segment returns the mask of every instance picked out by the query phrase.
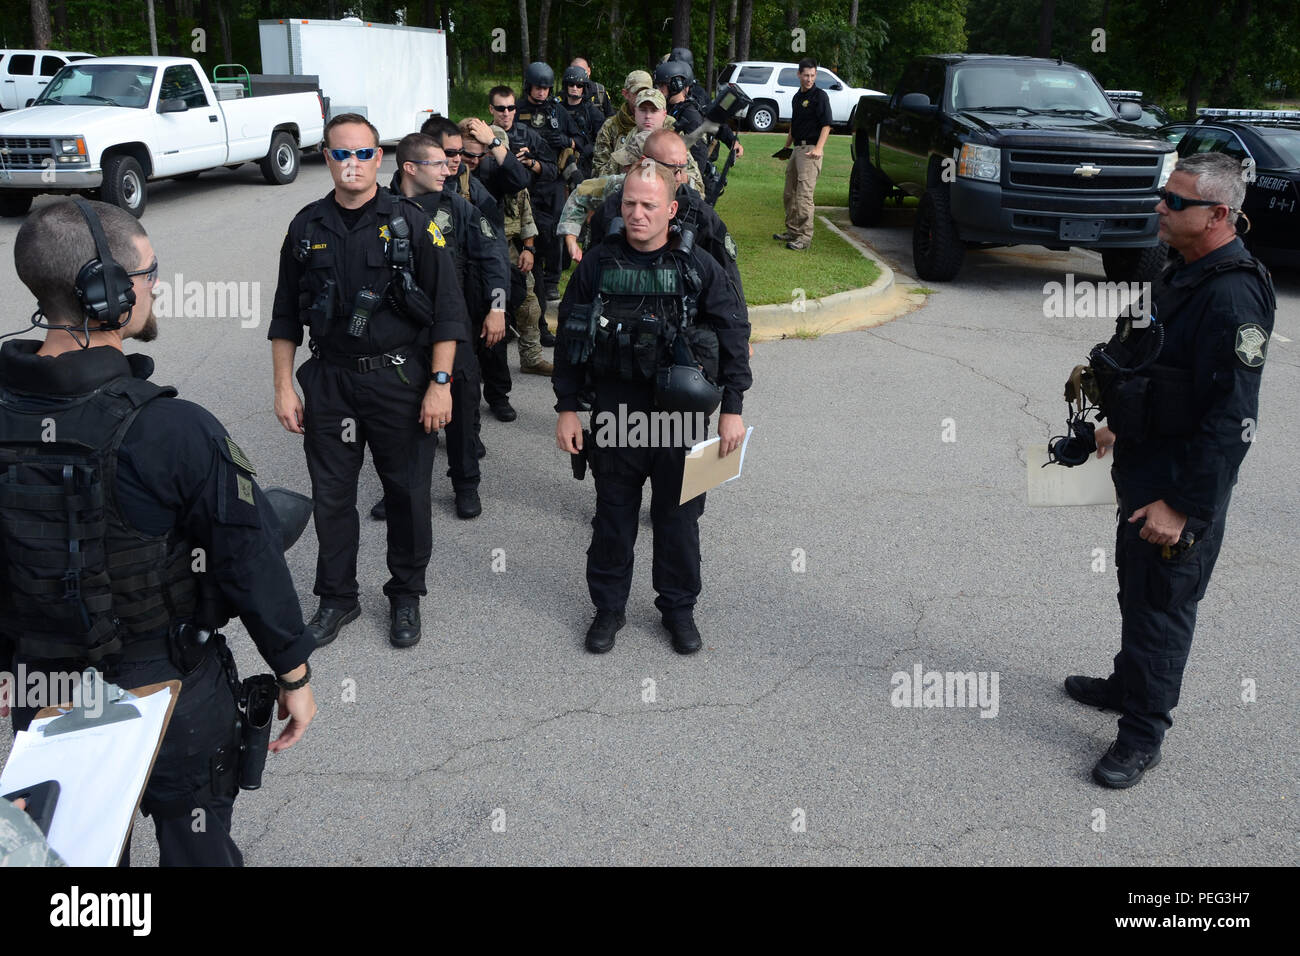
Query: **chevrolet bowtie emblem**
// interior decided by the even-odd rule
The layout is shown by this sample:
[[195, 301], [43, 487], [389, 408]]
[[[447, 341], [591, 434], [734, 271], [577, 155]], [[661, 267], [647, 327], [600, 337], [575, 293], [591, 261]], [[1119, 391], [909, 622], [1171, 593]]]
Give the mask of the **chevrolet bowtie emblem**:
[[1073, 169], [1073, 175], [1085, 177], [1091, 177], [1098, 174], [1103, 170], [1090, 164], [1086, 164]]

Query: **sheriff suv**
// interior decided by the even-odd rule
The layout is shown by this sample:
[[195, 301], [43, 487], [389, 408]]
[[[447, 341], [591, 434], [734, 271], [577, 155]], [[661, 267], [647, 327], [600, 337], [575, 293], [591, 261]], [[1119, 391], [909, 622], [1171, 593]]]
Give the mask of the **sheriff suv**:
[[1242, 162], [1248, 184], [1243, 211], [1251, 226], [1243, 239], [1252, 248], [1257, 245], [1300, 250], [1300, 214], [1297, 209], [1300, 198], [1300, 110], [1201, 109], [1197, 121], [1172, 123], [1159, 130], [1159, 134], [1177, 146], [1178, 156], [1183, 157], [1206, 152], [1223, 152]]
[[849, 206], [854, 225], [877, 225], [887, 197], [910, 195], [921, 199], [913, 231], [913, 261], [918, 278], [947, 282], [959, 273], [966, 248], [1030, 244], [1060, 250], [1077, 247], [1099, 250], [1109, 280], [1141, 282], [1158, 276], [1166, 252], [1158, 240], [1157, 190], [1164, 185], [1178, 158], [1172, 144], [1136, 123], [1142, 111], [1136, 102], [1111, 103], [1091, 73], [1063, 61], [1020, 57], [952, 54], [920, 57], [906, 67], [892, 97], [864, 96], [858, 106], [853, 134]]

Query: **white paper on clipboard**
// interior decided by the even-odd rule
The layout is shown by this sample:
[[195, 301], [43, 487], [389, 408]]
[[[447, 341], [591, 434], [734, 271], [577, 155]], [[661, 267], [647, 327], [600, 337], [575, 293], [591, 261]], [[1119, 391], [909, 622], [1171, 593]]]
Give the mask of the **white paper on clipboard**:
[[1116, 501], [1109, 460], [1098, 459], [1095, 452], [1082, 466], [1070, 467], [1048, 463], [1048, 445], [1035, 444], [1028, 447], [1026, 456], [1028, 489], [1028, 504], [1033, 507], [1103, 505], [1114, 505]]

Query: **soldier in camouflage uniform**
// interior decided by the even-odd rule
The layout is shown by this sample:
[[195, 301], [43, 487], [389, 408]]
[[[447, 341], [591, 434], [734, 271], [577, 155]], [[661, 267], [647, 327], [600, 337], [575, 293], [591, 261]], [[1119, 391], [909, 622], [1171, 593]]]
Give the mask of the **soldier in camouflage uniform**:
[[67, 865], [48, 844], [40, 830], [26, 812], [7, 800], [0, 799], [0, 868], [15, 867], [62, 867]]
[[535, 239], [539, 231], [534, 219], [527, 190], [522, 190], [504, 198], [505, 232], [512, 274], [510, 306], [519, 301], [513, 312], [518, 338], [520, 370], [526, 373], [550, 376], [553, 371], [552, 363], [545, 359], [540, 340], [539, 326], [542, 310], [536, 295], [532, 272], [535, 260]]
[[641, 90], [652, 88], [652, 77], [646, 70], [636, 70], [628, 74], [623, 90], [625, 102], [601, 127], [597, 135], [592, 160], [592, 165], [596, 175], [603, 175], [600, 170], [609, 165], [612, 153], [621, 139], [636, 130], [635, 107], [636, 96]]

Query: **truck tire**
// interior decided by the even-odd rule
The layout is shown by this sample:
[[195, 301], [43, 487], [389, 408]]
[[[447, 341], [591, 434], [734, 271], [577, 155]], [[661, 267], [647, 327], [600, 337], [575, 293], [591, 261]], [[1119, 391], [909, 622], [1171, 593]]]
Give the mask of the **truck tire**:
[[748, 117], [750, 128], [757, 132], [768, 132], [772, 130], [778, 121], [779, 114], [775, 105], [767, 101], [758, 101], [752, 106]]
[[264, 178], [269, 184], [282, 185], [293, 182], [297, 177], [299, 168], [299, 151], [294, 138], [287, 132], [281, 131], [273, 135], [268, 153], [259, 163]]
[[960, 272], [965, 250], [951, 215], [947, 189], [933, 188], [926, 191], [921, 198], [914, 227], [913, 242], [913, 256], [917, 277], [929, 281], [950, 281]]
[[0, 192], [0, 217], [16, 217], [23, 216], [30, 210], [35, 194], [31, 192], [16, 190], [5, 190]]
[[1162, 242], [1152, 247], [1127, 249], [1108, 249], [1102, 251], [1103, 267], [1107, 279], [1114, 282], [1153, 282], [1159, 277], [1165, 266], [1168, 248]]
[[147, 204], [147, 191], [146, 180], [139, 163], [129, 155], [120, 154], [109, 157], [103, 164], [103, 182], [100, 192], [100, 197], [104, 202], [118, 206], [127, 211], [137, 218], [141, 217]]
[[849, 186], [849, 207], [851, 222], [856, 226], [873, 226], [878, 225], [882, 217], [884, 201], [888, 190], [882, 174], [871, 165], [863, 156], [859, 156], [852, 169]]

